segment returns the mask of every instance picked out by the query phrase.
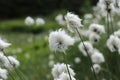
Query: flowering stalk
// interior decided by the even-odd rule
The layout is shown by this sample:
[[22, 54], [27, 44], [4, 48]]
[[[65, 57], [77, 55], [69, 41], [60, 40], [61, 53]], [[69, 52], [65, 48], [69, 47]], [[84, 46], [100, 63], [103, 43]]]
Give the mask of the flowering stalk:
[[[90, 61], [90, 64], [92, 68], [95, 79], [96, 80], [97, 80], [97, 76], [93, 67], [93, 63], [92, 62], [89, 54], [87, 50], [86, 51], [87, 55]], [[84, 48], [86, 49], [86, 48], [85, 44], [84, 44], [81, 36], [78, 30], [78, 28], [76, 28], [77, 34], [78, 32], [79, 38], [80, 38], [82, 43], [83, 43]]]

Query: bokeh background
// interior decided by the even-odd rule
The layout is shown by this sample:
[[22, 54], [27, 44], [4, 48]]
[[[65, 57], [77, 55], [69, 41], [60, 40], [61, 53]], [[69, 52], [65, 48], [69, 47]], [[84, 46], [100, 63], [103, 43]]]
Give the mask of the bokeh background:
[[[58, 29], [62, 27], [55, 21], [55, 17], [59, 14], [63, 14], [64, 15], [69, 11], [74, 13], [80, 16], [80, 18], [83, 18], [83, 15], [86, 13], [91, 13], [93, 12], [92, 7], [95, 6], [98, 0], [0, 0], [0, 37], [9, 42], [13, 44], [8, 48], [5, 51], [7, 55], [11, 55], [16, 57], [20, 62], [20, 65], [17, 70], [19, 74], [18, 76], [15, 72], [8, 72], [11, 73], [16, 79], [14, 80], [21, 80], [20, 76], [26, 79], [24, 80], [53, 80], [53, 78], [51, 74], [51, 68], [49, 62], [50, 55], [51, 53], [49, 49], [48, 42], [48, 38], [50, 31]], [[72, 65], [74, 70], [75, 70], [77, 75], [76, 78], [82, 78], [78, 80], [89, 80], [93, 79], [90, 69], [87, 68], [90, 67], [88, 62], [89, 62], [88, 58], [85, 57], [81, 54], [83, 63], [79, 64], [74, 64], [74, 57], [77, 57], [76, 53], [80, 53], [81, 52], [77, 49], [78, 45], [77, 47], [77, 42], [74, 47], [70, 47], [71, 50], [67, 52], [71, 55], [68, 55], [67, 60], [68, 58], [70, 64]], [[45, 21], [46, 22], [45, 25], [39, 27], [34, 24], [35, 25], [29, 26], [25, 25], [24, 21], [27, 16], [31, 16], [34, 20], [35, 19], [38, 17], [42, 17]], [[12, 80], [11, 76], [8, 73], [8, 79], [6, 80]], [[112, 72], [117, 72], [117, 70], [112, 69], [115, 67], [109, 67], [114, 71]], [[54, 59], [54, 61], [58, 62], [60, 60]], [[114, 66], [117, 63], [113, 63]], [[63, 58], [61, 57], [59, 56], [59, 58]], [[104, 74], [105, 74], [104, 72], [103, 76], [104, 78]]]
[[92, 6], [96, 4], [97, 0], [1, 0], [0, 3], [0, 19], [9, 19], [25, 17], [29, 15], [34, 16], [42, 15], [45, 16], [49, 15], [57, 11], [61, 10], [65, 10], [74, 12], [80, 15], [84, 14], [84, 13], [92, 10], [90, 9], [91, 7]]

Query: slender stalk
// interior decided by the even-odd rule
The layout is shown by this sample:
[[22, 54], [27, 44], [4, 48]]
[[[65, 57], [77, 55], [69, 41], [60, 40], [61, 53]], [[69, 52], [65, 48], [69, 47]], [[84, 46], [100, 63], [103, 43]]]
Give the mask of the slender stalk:
[[11, 73], [11, 72], [12, 71], [8, 70], [10, 73], [9, 74], [12, 79], [12, 80], [16, 80]]
[[28, 80], [27, 79], [21, 70], [22, 69], [17, 69], [16, 67], [16, 69], [21, 75], [22, 77], [23, 75], [24, 80]]
[[57, 60], [60, 61], [60, 60], [57, 56], [55, 51], [54, 54], [54, 55]]
[[20, 75], [22, 74], [18, 74], [20, 73], [15, 70], [15, 72], [19, 77], [21, 80], [25, 80], [23, 76]]
[[116, 60], [118, 68], [118, 74], [120, 74], [120, 70], [119, 61], [119, 54], [118, 53], [114, 54], [116, 55]]
[[[15, 70], [13, 70], [21, 80], [26, 80]], [[13, 65], [9, 59], [4, 51], [3, 52], [4, 54], [11, 65]]]
[[113, 34], [114, 30], [114, 26], [113, 23], [112, 14], [110, 12], [109, 17], [110, 15], [111, 25], [111, 29], [113, 30], [111, 30]]
[[109, 24], [109, 13], [107, 11], [107, 35], [108, 33], [107, 38], [108, 38], [110, 33], [109, 29], [110, 31]]
[[72, 80], [69, 69], [67, 63], [65, 63], [67, 68], [68, 73], [70, 78], [70, 80]]
[[[69, 76], [70, 80], [72, 80], [70, 73], [68, 66], [66, 62], [67, 62], [65, 55], [66, 53], [65, 52], [61, 54], [63, 54], [64, 61], [67, 68], [67, 69]], [[58, 59], [56, 53], [55, 54], [56, 59]]]
[[93, 75], [94, 73], [95, 80], [99, 80], [97, 78], [97, 76], [93, 67], [93, 63], [92, 62], [89, 54], [84, 43], [82, 38], [78, 30], [78, 28], [76, 28], [77, 34], [78, 32], [79, 38], [80, 38], [83, 45], [86, 50], [87, 55], [90, 61], [90, 64], [93, 70]]
[[65, 51], [63, 55], [67, 69], [70, 79], [71, 80], [72, 80], [71, 76], [67, 63], [67, 62], [65, 54], [66, 54]]
[[[107, 70], [109, 75], [111, 75], [111, 72], [110, 74], [111, 71], [110, 72], [109, 66], [106, 60], [105, 66], [106, 64], [106, 68], [109, 70]], [[110, 76], [111, 78], [113, 77], [111, 76]]]

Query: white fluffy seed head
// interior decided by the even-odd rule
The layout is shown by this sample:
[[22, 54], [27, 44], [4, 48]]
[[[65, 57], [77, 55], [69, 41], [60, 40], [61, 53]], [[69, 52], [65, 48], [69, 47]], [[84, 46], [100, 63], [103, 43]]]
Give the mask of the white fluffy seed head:
[[59, 76], [60, 75], [58, 71], [60, 64], [58, 62], [56, 65], [55, 63], [52, 69], [52, 73], [51, 71], [53, 77], [55, 78], [53, 79], [57, 79]]
[[83, 23], [86, 24], [84, 25], [89, 24], [93, 22], [93, 15], [89, 13], [88, 13], [84, 15], [84, 18]]
[[114, 34], [116, 37], [120, 38], [120, 30], [116, 31], [115, 30]]
[[36, 20], [36, 24], [37, 26], [41, 26], [45, 24], [45, 20], [42, 18], [37, 18]]
[[7, 57], [5, 56], [4, 55], [1, 51], [0, 54], [0, 66], [4, 66], [4, 65], [6, 61]]
[[78, 28], [82, 27], [84, 25], [81, 24], [81, 20], [78, 16], [78, 15], [68, 12], [65, 16], [65, 18], [67, 25], [69, 31], [74, 32], [75, 32], [75, 29]]
[[99, 64], [105, 62], [105, 60], [103, 54], [97, 51], [95, 51], [91, 56], [92, 62], [96, 64]]
[[105, 29], [103, 25], [101, 25], [93, 23], [93, 25], [92, 23], [89, 27], [89, 31], [90, 30], [98, 34], [104, 34], [105, 33]]
[[25, 24], [28, 26], [32, 26], [34, 23], [34, 19], [31, 17], [29, 16], [25, 18]]
[[70, 75], [75, 76], [75, 73], [71, 67], [70, 69], [70, 65], [68, 65], [68, 63], [66, 67], [66, 64], [62, 63], [59, 67], [58, 71], [61, 75], [62, 72], [67, 73], [68, 73], [67, 66], [68, 66], [68, 67], [70, 74]]
[[65, 26], [65, 23], [66, 25], [64, 18], [63, 20], [63, 15], [62, 14], [58, 14], [55, 18], [55, 19], [59, 25], [64, 26]]
[[53, 67], [53, 66], [55, 62], [52, 60], [50, 60], [48, 64], [50, 66], [48, 67]]
[[[57, 63], [56, 65], [55, 63], [52, 69], [52, 74], [54, 78], [54, 79], [58, 79], [63, 72], [67, 74], [68, 74], [68, 71], [69, 69], [69, 71], [71, 76], [75, 76], [75, 75], [74, 71], [69, 67], [71, 66], [67, 64], [67, 65], [66, 67], [66, 64], [62, 63], [62, 64]], [[68, 65], [68, 70], [67, 69], [67, 68]]]
[[54, 59], [54, 55], [52, 54], [49, 55], [49, 60], [53, 60]]
[[8, 56], [6, 62], [5, 63], [5, 67], [9, 69], [12, 69], [17, 67], [21, 64], [20, 63], [17, 59], [12, 56]]
[[95, 73], [98, 74], [101, 70], [101, 66], [98, 64], [94, 64], [92, 69], [92, 66], [91, 68], [92, 72], [94, 68]]
[[89, 40], [91, 43], [95, 43], [99, 42], [100, 36], [97, 34], [93, 32], [89, 35]]
[[77, 64], [81, 62], [81, 59], [79, 57], [75, 57], [74, 60], [75, 63]]
[[10, 46], [11, 44], [12, 43], [8, 43], [4, 41], [0, 38], [0, 50], [2, 50]]
[[89, 13], [88, 13], [84, 15], [84, 19], [89, 20], [93, 18], [93, 15]]
[[81, 35], [88, 38], [92, 32], [93, 31], [87, 30], [80, 29], [79, 31]]
[[68, 47], [69, 46], [74, 44], [74, 39], [65, 33], [65, 31], [61, 29], [60, 29], [57, 31], [51, 32], [49, 36], [49, 46], [51, 51], [56, 51], [65, 52], [65, 51]]
[[120, 29], [120, 21], [119, 22], [118, 20], [117, 25]]
[[0, 78], [4, 79], [8, 79], [7, 78], [8, 71], [5, 69], [1, 69], [0, 67]]
[[92, 45], [89, 41], [83, 41], [85, 42], [81, 42], [78, 46], [79, 50], [83, 53], [84, 56], [87, 56], [87, 51], [89, 55], [92, 55], [93, 53], [93, 49], [94, 49]]
[[69, 76], [69, 74], [63, 72], [59, 77], [57, 80], [70, 80], [70, 76], [71, 76], [71, 79], [73, 80], [77, 80], [72, 76], [71, 75]]
[[111, 35], [108, 40], [107, 39], [106, 45], [111, 52], [113, 52], [120, 48], [120, 40], [117, 36]]

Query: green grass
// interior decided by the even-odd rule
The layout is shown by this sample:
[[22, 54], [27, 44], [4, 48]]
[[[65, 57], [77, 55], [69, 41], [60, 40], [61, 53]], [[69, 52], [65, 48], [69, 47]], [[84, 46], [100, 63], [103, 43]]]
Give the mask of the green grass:
[[14, 19], [12, 20], [8, 20], [0, 21], [0, 31], [3, 32], [7, 32], [5, 31], [10, 32], [23, 32], [36, 33], [34, 32], [39, 33], [50, 30], [51, 29], [55, 29], [60, 27], [54, 19], [52, 20], [49, 19], [45, 20], [47, 24], [46, 24], [42, 26], [38, 26], [35, 24], [32, 26], [26, 26], [24, 22], [24, 19]]
[[[24, 23], [24, 19], [18, 19], [8, 20], [0, 21], [0, 36], [8, 42], [12, 43], [12, 45], [8, 48], [5, 51], [8, 56], [11, 55], [16, 56], [17, 58], [20, 62], [20, 67], [17, 69], [16, 69], [18, 73], [22, 72], [22, 74], [18, 74], [21, 76], [24, 75], [26, 79], [24, 80], [40, 80], [38, 79], [45, 80], [52, 80], [51, 71], [50, 67], [48, 65], [48, 57], [50, 53], [48, 45], [48, 41], [47, 39], [49, 30], [54, 30], [58, 28], [60, 28], [60, 26], [56, 23], [54, 19], [50, 20], [52, 19], [45, 18], [46, 24], [43, 26], [36, 26], [35, 24], [32, 26], [26, 26]], [[10, 70], [9, 76], [7, 80], [12, 80], [10, 75], [13, 75], [15, 78], [15, 80], [21, 80], [17, 74], [13, 71], [11, 72]], [[48, 79], [47, 75], [51, 77]]]
[[[18, 70], [20, 69], [21, 71], [27, 79], [28, 80], [36, 80], [43, 79], [47, 80], [46, 78], [47, 74], [51, 73], [48, 71], [50, 71], [48, 65], [48, 56], [50, 53], [48, 46], [48, 42], [44, 36], [47, 36], [44, 34], [40, 34], [33, 36], [32, 34], [20, 33], [9, 33], [9, 35], [7, 35], [3, 33], [2, 34], [2, 38], [4, 38], [10, 41], [7, 41], [13, 44], [7, 49], [5, 51], [7, 55], [11, 55], [16, 56], [18, 60], [19, 60], [21, 65], [20, 66], [18, 69]], [[16, 75], [16, 80], [20, 80], [18, 76]], [[11, 77], [9, 77], [8, 80], [10, 80]], [[14, 74], [15, 76], [15, 73], [13, 73]], [[32, 40], [29, 40], [30, 39]], [[34, 39], [36, 40], [33, 40]]]
[[[49, 31], [51, 30], [55, 30], [60, 28], [61, 26], [58, 25], [53, 18], [51, 20], [49, 16], [48, 18], [45, 18], [46, 24], [43, 26], [37, 27], [39, 26], [34, 25], [29, 27], [24, 24], [24, 19], [9, 20], [5, 21], [0, 21], [0, 36], [8, 42], [12, 43], [12, 45], [8, 48], [5, 51], [7, 55], [12, 55], [17, 57], [17, 58], [20, 62], [20, 66], [16, 69], [15, 70], [19, 73], [21, 77], [25, 77], [25, 80], [53, 80], [51, 73], [51, 67], [48, 66], [49, 59], [48, 58], [48, 57], [51, 53], [49, 49], [48, 42], [47, 37], [48, 39]], [[93, 74], [92, 74], [88, 57], [84, 57], [80, 51], [78, 50], [78, 46], [79, 42], [78, 42], [73, 46], [69, 47], [66, 53], [67, 53], [67, 63], [69, 63], [74, 70], [75, 71], [77, 80], [93, 80], [94, 78]], [[116, 54], [118, 52], [112, 53], [107, 49], [105, 45], [107, 37], [105, 36], [107, 35], [102, 35], [102, 38], [101, 38], [99, 43], [95, 44], [94, 47], [98, 49], [102, 52], [109, 67], [110, 68], [107, 68], [106, 63], [101, 64], [102, 67], [105, 68], [113, 74], [118, 77], [118, 80], [120, 79], [118, 69], [115, 69], [119, 67], [118, 65], [117, 67]], [[102, 80], [102, 78], [106, 78], [108, 80], [114, 76], [109, 75], [109, 72], [105, 72], [103, 71], [97, 75], [99, 79], [100, 80]], [[15, 80], [21, 80], [17, 74], [13, 71], [8, 74], [9, 76], [7, 80], [13, 80], [10, 75], [11, 73], [15, 78]], [[63, 55], [58, 53], [56, 56], [55, 61], [56, 62], [63, 62]], [[80, 64], [76, 64], [74, 61], [75, 56], [76, 57], [80, 57], [82, 62]], [[120, 61], [120, 56], [118, 56], [118, 61]], [[52, 17], [58, 13], [54, 13]], [[105, 24], [104, 22], [101, 24]], [[86, 38], [83, 39], [87, 40]], [[38, 34], [35, 34], [36, 33]], [[21, 72], [23, 73], [20, 73]]]

